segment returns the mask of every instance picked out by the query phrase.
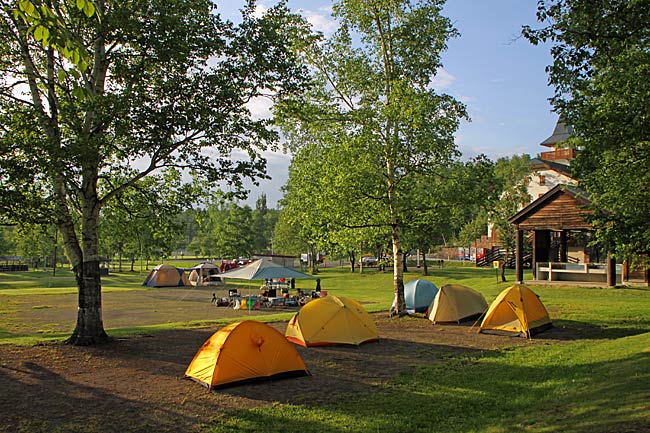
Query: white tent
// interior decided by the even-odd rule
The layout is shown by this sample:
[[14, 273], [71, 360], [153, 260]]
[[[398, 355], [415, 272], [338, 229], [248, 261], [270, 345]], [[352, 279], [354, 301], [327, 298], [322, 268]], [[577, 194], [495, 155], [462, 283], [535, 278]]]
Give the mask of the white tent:
[[200, 286], [223, 285], [224, 283], [223, 278], [219, 277], [220, 272], [218, 267], [216, 265], [209, 263], [202, 263], [190, 269], [189, 280], [191, 285], [196, 286]]

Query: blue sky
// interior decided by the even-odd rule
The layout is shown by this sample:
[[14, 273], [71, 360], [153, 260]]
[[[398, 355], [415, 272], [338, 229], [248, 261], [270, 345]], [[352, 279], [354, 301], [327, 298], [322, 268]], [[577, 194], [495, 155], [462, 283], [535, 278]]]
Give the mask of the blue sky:
[[[550, 46], [533, 46], [519, 34], [524, 24], [536, 25], [536, 0], [448, 0], [443, 13], [451, 19], [461, 36], [450, 41], [448, 49], [443, 55], [443, 68], [436, 79], [436, 90], [452, 95], [466, 104], [471, 120], [462, 124], [456, 135], [456, 142], [465, 159], [483, 153], [492, 159], [515, 154], [528, 153], [534, 156], [543, 150], [538, 144], [552, 134], [557, 117], [552, 111], [548, 99], [554, 91], [547, 84], [548, 79], [544, 68], [551, 63]], [[267, 153], [267, 157], [271, 181], [263, 181], [259, 188], [253, 188], [248, 203], [252, 204], [259, 195], [266, 193], [270, 207], [274, 206], [281, 195], [280, 188], [286, 181], [290, 156]], [[301, 12], [314, 27], [327, 35], [337, 27], [330, 14], [332, 2], [323, 0], [290, 0], [289, 5], [293, 10]], [[224, 18], [238, 21], [238, 10], [244, 4], [243, 0], [217, 1], [219, 11]], [[258, 10], [274, 4], [273, 0], [258, 0]], [[252, 111], [258, 110], [262, 115], [269, 105], [261, 101]]]

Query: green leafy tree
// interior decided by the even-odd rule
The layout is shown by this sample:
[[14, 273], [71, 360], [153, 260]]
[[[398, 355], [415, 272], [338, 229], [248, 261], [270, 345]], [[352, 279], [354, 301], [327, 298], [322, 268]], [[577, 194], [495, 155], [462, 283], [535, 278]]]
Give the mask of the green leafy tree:
[[0, 255], [16, 255], [15, 230], [15, 226], [0, 226]]
[[[303, 22], [289, 13], [282, 2], [260, 18], [254, 16], [254, 3], [248, 3], [242, 10], [242, 22], [237, 26], [214, 13], [215, 5], [207, 0], [146, 0], [135, 2], [93, 1], [94, 11], [59, 7], [63, 2], [30, 2], [41, 17], [52, 12], [55, 32], [62, 36], [61, 42], [44, 42], [54, 31], [46, 25], [50, 34], [32, 27], [10, 2], [3, 2], [0, 11], [0, 69], [4, 77], [0, 84], [0, 210], [11, 219], [56, 221], [77, 278], [79, 291], [77, 323], [69, 342], [77, 344], [93, 344], [107, 339], [102, 320], [101, 283], [99, 272], [99, 226], [101, 207], [145, 177], [168, 167], [189, 170], [209, 183], [226, 179], [236, 197], [244, 195], [243, 178], [255, 178], [263, 173], [266, 164], [257, 151], [277, 141], [277, 133], [269, 127], [269, 120], [252, 117], [247, 105], [254, 97], [273, 95], [279, 99], [303, 88], [303, 69], [297, 65], [291, 48], [304, 32]], [[137, 159], [141, 169], [128, 178], [123, 176]], [[31, 7], [23, 2], [20, 11], [32, 15]], [[243, 151], [247, 158], [232, 158], [234, 150]], [[99, 189], [99, 179], [106, 181], [103, 189]]]
[[135, 270], [135, 260], [146, 252], [149, 258], [155, 252], [163, 256], [168, 256], [176, 246], [179, 234], [184, 227], [179, 222], [178, 216], [184, 204], [183, 197], [193, 195], [187, 185], [182, 185], [180, 172], [169, 169], [161, 176], [150, 176], [141, 180], [131, 188], [123, 191], [103, 206], [100, 223], [100, 238], [103, 255], [109, 258], [118, 257], [118, 269], [122, 272], [122, 258], [127, 257], [131, 264], [131, 271]]
[[[516, 239], [516, 231], [514, 226], [507, 220], [532, 200], [527, 190], [528, 179], [531, 173], [530, 166], [531, 160], [528, 154], [522, 154], [498, 159], [494, 166], [494, 183], [497, 188], [488, 212], [489, 223], [496, 232], [496, 236], [500, 247], [505, 250], [506, 259], [513, 250], [514, 252]], [[505, 270], [507, 264], [505, 259], [501, 264], [501, 275], [502, 281], [506, 281]]]
[[554, 61], [548, 68], [549, 81], [555, 88], [555, 96], [551, 99], [555, 109], [573, 126], [575, 137], [572, 144], [581, 150], [572, 166], [581, 188], [587, 189], [592, 204], [593, 215], [589, 218], [595, 229], [596, 240], [621, 258], [633, 253], [648, 253], [650, 249], [650, 225], [647, 218], [650, 212], [650, 134], [648, 123], [650, 116], [650, 83], [647, 78], [650, 73], [650, 11], [647, 1], [613, 0], [602, 1], [572, 0], [543, 0], [538, 3], [538, 18], [545, 26], [538, 29], [524, 28], [524, 34], [532, 43], [551, 42]]
[[222, 217], [215, 221], [213, 227], [212, 239], [214, 239], [214, 250], [219, 257], [228, 257], [232, 258], [243, 257], [249, 257], [254, 253], [255, 245], [255, 238], [252, 224], [253, 220], [252, 215], [253, 212], [249, 206], [240, 206], [236, 204], [231, 204], [220, 211]]
[[450, 96], [437, 93], [433, 88], [432, 80], [441, 66], [440, 54], [446, 47], [448, 39], [456, 34], [449, 20], [441, 15], [442, 1], [375, 1], [343, 0], [334, 3], [334, 14], [340, 22], [339, 30], [323, 43], [306, 47], [303, 54], [312, 68], [315, 84], [301, 99], [279, 106], [279, 111], [287, 120], [284, 125], [294, 146], [312, 142], [317, 145], [325, 177], [341, 186], [335, 197], [336, 207], [327, 207], [318, 219], [327, 219], [330, 225], [346, 227], [382, 227], [391, 234], [396, 312], [400, 315], [406, 313], [403, 290], [403, 256], [402, 235], [404, 222], [405, 192], [414, 177], [428, 175], [456, 153], [453, 135], [465, 113], [464, 106]]
[[275, 225], [278, 219], [278, 211], [274, 209], [269, 209], [267, 205], [267, 199], [265, 193], [256, 200], [255, 208], [252, 215], [252, 224], [254, 240], [254, 252], [259, 253], [270, 253], [272, 249], [273, 234]]
[[273, 242], [273, 249], [275, 253], [285, 255], [291, 255], [298, 256], [308, 249], [308, 243], [299, 236], [300, 228], [294, 225], [291, 221], [286, 210], [280, 209], [277, 223], [274, 227]]
[[61, 239], [57, 232], [56, 226], [31, 223], [26, 223], [16, 227], [18, 228], [14, 232], [13, 242], [15, 246], [17, 254], [23, 257], [26, 262], [35, 268], [51, 266], [55, 268], [58, 261], [60, 261], [60, 257], [57, 258], [57, 253], [62, 253]]
[[[468, 244], [477, 239], [487, 228], [487, 222], [479, 217], [486, 212], [486, 210], [498, 191], [494, 181], [493, 170], [494, 164], [483, 154], [464, 162], [454, 161], [446, 167], [439, 167], [435, 176], [430, 176], [420, 181], [425, 183], [412, 185], [413, 196], [410, 202], [416, 204], [415, 210], [408, 226], [407, 236], [414, 239], [415, 244], [423, 253], [433, 246], [444, 243], [446, 239], [455, 238], [470, 226], [477, 228], [469, 240], [464, 239]], [[424, 257], [424, 273], [427, 274], [426, 257]]]

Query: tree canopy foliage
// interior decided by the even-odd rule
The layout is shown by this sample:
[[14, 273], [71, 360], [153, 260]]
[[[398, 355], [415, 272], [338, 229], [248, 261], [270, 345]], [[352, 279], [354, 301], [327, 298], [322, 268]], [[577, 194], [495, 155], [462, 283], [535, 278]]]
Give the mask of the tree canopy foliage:
[[[55, 34], [65, 39], [54, 43], [44, 41], [44, 31], [29, 25], [13, 2], [3, 1], [0, 10], [0, 147], [0, 209], [5, 219], [56, 221], [77, 277], [79, 289], [79, 314], [71, 342], [88, 345], [106, 338], [102, 322], [99, 268], [99, 218], [103, 206], [148, 176], [162, 170], [190, 171], [210, 183], [226, 179], [236, 197], [244, 194], [242, 179], [263, 176], [266, 164], [258, 151], [277, 142], [277, 132], [270, 128], [268, 119], [253, 118], [247, 104], [255, 97], [284, 97], [303, 89], [304, 72], [291, 48], [305, 33], [304, 21], [289, 13], [283, 2], [270, 9], [261, 17], [255, 17], [252, 1], [243, 8], [240, 25], [221, 19], [210, 0], [142, 0], [130, 2], [112, 1], [93, 1], [94, 11], [62, 6], [68, 2], [21, 2], [22, 12], [33, 13], [28, 3], [42, 16], [56, 16], [48, 36]], [[87, 53], [87, 61], [72, 52], [78, 48], [78, 53]]]
[[650, 246], [650, 225], [647, 220], [650, 213], [650, 113], [650, 83], [647, 78], [650, 72], [650, 8], [647, 1], [615, 0], [543, 0], [538, 3], [538, 19], [547, 26], [538, 29], [524, 28], [524, 34], [532, 43], [551, 42], [554, 61], [548, 68], [550, 83], [555, 86], [554, 107], [573, 126], [576, 139], [573, 144], [581, 150], [572, 168], [581, 185], [589, 194], [594, 212], [591, 220], [596, 230], [596, 239], [610, 251], [622, 256], [631, 253], [648, 253]]
[[[441, 66], [441, 53], [446, 49], [448, 39], [457, 35], [449, 20], [440, 14], [444, 1], [433, 0], [413, 2], [408, 0], [374, 1], [342, 0], [334, 3], [334, 14], [341, 24], [335, 34], [320, 43], [306, 46], [302, 53], [313, 71], [314, 86], [300, 98], [279, 106], [277, 112], [286, 120], [283, 125], [293, 146], [300, 149], [300, 168], [293, 164], [294, 183], [320, 185], [319, 190], [308, 186], [309, 193], [303, 194], [304, 206], [314, 206], [309, 227], [328, 227], [350, 238], [349, 229], [372, 228], [389, 233], [392, 245], [397, 313], [404, 313], [402, 261], [403, 257], [402, 236], [405, 221], [415, 204], [408, 195], [419, 177], [435, 176], [438, 168], [447, 164], [457, 154], [453, 136], [465, 111], [464, 106], [449, 95], [436, 92], [433, 80]], [[312, 231], [304, 237], [313, 238], [319, 235]], [[351, 236], [349, 243], [359, 241]]]

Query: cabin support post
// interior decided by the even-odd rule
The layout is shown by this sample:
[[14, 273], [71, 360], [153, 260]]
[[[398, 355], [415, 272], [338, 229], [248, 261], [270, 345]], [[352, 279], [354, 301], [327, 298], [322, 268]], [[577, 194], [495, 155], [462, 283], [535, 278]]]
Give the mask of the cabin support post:
[[516, 261], [515, 265], [516, 275], [516, 282], [520, 284], [524, 282], [523, 275], [523, 230], [518, 228], [517, 227], [516, 238]]
[[567, 231], [563, 229], [560, 233], [560, 239], [559, 260], [560, 262], [565, 263], [568, 261], [568, 257], [567, 250], [568, 250], [567, 243]]

